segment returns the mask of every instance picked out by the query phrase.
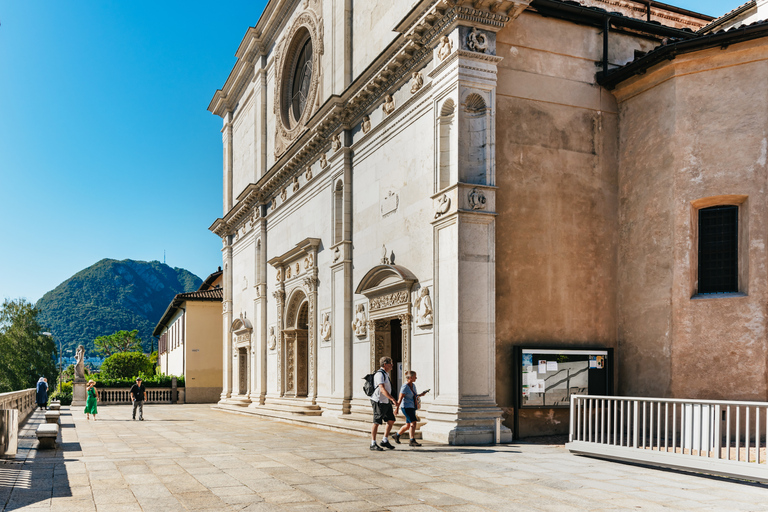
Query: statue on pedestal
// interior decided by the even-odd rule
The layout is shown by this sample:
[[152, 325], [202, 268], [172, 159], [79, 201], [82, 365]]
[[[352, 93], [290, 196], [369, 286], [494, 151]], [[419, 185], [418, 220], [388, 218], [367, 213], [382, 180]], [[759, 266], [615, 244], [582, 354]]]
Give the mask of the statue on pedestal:
[[85, 380], [84, 366], [85, 350], [83, 345], [79, 345], [76, 350], [75, 357], [76, 362], [74, 366], [74, 377], [75, 381]]

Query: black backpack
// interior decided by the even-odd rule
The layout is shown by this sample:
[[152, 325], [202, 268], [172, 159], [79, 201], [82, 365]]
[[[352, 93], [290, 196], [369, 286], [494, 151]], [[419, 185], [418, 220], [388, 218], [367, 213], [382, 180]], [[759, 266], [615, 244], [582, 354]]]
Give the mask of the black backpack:
[[[366, 395], [370, 397], [374, 392], [376, 388], [374, 385], [374, 378], [375, 374], [379, 371], [384, 371], [380, 369], [373, 373], [374, 374], [369, 374], [363, 377], [364, 381], [363, 389]], [[386, 379], [386, 372], [385, 377]]]

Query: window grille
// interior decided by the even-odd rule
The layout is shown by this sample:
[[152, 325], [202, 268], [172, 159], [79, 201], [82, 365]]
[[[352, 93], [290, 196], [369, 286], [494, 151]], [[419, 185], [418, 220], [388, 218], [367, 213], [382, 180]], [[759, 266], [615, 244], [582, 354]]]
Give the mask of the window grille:
[[699, 210], [699, 226], [698, 293], [725, 293], [738, 291], [738, 206], [716, 206]]

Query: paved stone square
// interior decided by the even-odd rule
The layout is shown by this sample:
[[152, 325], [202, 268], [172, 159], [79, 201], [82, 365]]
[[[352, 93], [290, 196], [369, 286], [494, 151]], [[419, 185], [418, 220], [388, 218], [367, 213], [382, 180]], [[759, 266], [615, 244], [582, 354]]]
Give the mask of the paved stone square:
[[685, 510], [768, 510], [768, 486], [635, 466], [573, 456], [560, 445], [518, 444], [484, 447], [456, 447], [425, 443], [420, 449], [401, 445], [394, 451], [370, 452], [366, 438], [212, 410], [205, 405], [145, 406], [145, 422], [130, 421], [130, 406], [101, 407], [98, 421], [87, 421], [81, 411], [63, 408], [60, 445], [56, 451], [37, 451], [34, 429], [45, 418], [38, 410], [23, 429], [19, 456], [13, 461], [0, 462], [0, 502], [3, 510], [101, 511], [116, 512], [129, 511], [238, 510], [261, 511], [458, 511]]

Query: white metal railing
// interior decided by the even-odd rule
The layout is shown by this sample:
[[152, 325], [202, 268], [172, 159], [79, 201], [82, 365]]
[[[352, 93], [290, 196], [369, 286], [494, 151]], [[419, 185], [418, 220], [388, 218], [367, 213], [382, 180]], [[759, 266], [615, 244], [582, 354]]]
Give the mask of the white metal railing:
[[36, 406], [36, 388], [27, 388], [29, 389], [5, 393], [0, 393], [0, 409], [17, 409], [19, 412], [19, 423], [23, 422], [31, 412], [33, 412]]
[[572, 395], [571, 399], [569, 443], [565, 446], [574, 453], [704, 472], [768, 482], [768, 468], [766, 453], [766, 433], [768, 429], [768, 402], [751, 402]]
[[[99, 388], [99, 404], [107, 405], [114, 404], [129, 404], [132, 402], [130, 394], [130, 388]], [[174, 402], [173, 397], [173, 388], [149, 388], [145, 390], [145, 403], [150, 403], [165, 404]], [[175, 401], [182, 403], [184, 402], [184, 395], [183, 388], [177, 388], [178, 396]]]

